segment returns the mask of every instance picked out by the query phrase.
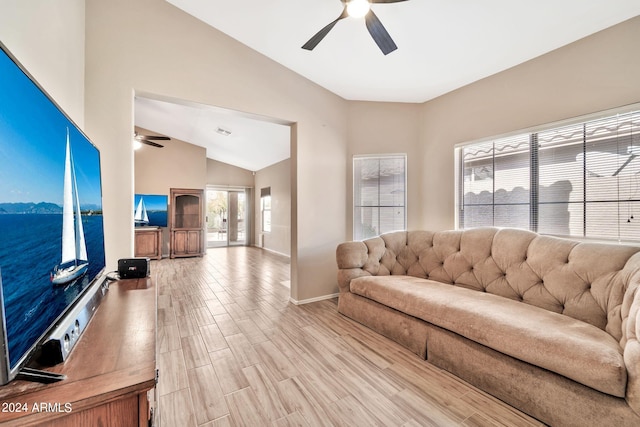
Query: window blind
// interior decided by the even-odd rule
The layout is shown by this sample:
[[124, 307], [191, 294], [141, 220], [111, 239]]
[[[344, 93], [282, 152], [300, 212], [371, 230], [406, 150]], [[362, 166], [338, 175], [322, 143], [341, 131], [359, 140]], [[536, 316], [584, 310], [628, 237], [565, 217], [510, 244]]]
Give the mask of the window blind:
[[538, 218], [536, 231], [541, 233], [571, 236], [583, 236], [584, 198], [584, 166], [581, 162], [576, 160], [578, 155], [584, 151], [583, 124], [579, 124], [545, 131], [537, 134], [538, 165], [538, 204], [536, 214]]
[[488, 142], [475, 143], [463, 147], [458, 151], [461, 164], [459, 223], [462, 229], [490, 225], [530, 229], [541, 233], [569, 236], [640, 241], [640, 111], [632, 111], [567, 126], [557, 127]]
[[468, 228], [484, 226], [496, 226], [525, 228], [529, 226], [530, 194], [530, 162], [529, 135], [519, 135], [506, 139], [482, 143], [464, 147], [462, 151], [463, 197], [461, 223], [464, 228]]
[[406, 155], [389, 155], [387, 156], [365, 157], [354, 157], [353, 162], [354, 208], [353, 234], [355, 240], [361, 240], [391, 231], [406, 229]]
[[260, 201], [261, 207], [261, 230], [264, 232], [271, 232], [271, 187], [261, 188], [261, 197]]

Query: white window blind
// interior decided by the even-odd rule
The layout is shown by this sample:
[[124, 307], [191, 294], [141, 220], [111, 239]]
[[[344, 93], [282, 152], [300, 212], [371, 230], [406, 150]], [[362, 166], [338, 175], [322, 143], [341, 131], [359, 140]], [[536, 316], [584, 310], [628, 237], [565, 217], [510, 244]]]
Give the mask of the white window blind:
[[529, 135], [519, 135], [510, 138], [467, 146], [462, 149], [463, 171], [463, 183], [461, 224], [463, 228], [470, 228], [482, 226], [495, 226], [525, 228], [529, 228], [530, 198], [530, 166]]
[[539, 195], [537, 209], [537, 231], [541, 233], [569, 236], [583, 236], [584, 212], [584, 164], [580, 161], [576, 160], [583, 151], [584, 142], [583, 133], [584, 124], [580, 124], [548, 130], [537, 134], [538, 162], [538, 191]]
[[354, 157], [353, 162], [354, 206], [353, 236], [355, 240], [361, 240], [387, 232], [406, 229], [406, 155], [388, 155], [387, 156], [363, 157]]
[[462, 228], [492, 225], [530, 229], [541, 233], [579, 237], [640, 241], [640, 111], [633, 111], [561, 127], [557, 127], [489, 142], [483, 142], [464, 146], [459, 151], [461, 165], [459, 223]]
[[261, 197], [260, 201], [261, 205], [261, 228], [263, 232], [271, 232], [271, 187], [261, 188]]

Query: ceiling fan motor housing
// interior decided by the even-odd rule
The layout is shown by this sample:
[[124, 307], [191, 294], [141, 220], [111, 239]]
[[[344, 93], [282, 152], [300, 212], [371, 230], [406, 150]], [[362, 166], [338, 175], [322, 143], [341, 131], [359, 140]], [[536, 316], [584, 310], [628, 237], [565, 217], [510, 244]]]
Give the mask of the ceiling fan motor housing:
[[356, 18], [364, 17], [367, 30], [384, 55], [386, 55], [396, 50], [397, 46], [371, 7], [374, 3], [394, 3], [403, 2], [409, 0], [341, 0], [344, 5], [342, 13], [333, 21], [328, 24], [318, 32], [301, 47], [306, 50], [313, 50], [339, 21], [349, 16]]

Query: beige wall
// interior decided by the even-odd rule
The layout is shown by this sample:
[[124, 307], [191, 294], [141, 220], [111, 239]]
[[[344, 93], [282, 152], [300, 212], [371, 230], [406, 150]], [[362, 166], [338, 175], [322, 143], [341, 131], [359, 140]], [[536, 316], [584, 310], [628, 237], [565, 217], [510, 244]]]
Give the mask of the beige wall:
[[[274, 118], [292, 123], [292, 168], [295, 178], [292, 184], [292, 224], [298, 228], [292, 237], [292, 263], [291, 294], [293, 299], [300, 301], [336, 292], [335, 268], [335, 246], [345, 237], [346, 128], [347, 102], [161, 0], [86, 0], [86, 56], [85, 115], [86, 131], [101, 148], [105, 173], [105, 223], [108, 268], [114, 268], [117, 258], [130, 256], [133, 251], [133, 235], [131, 202], [133, 195], [133, 153], [131, 147], [133, 124], [133, 92], [138, 91], [197, 102]], [[328, 225], [323, 230], [315, 226], [321, 221]], [[323, 191], [329, 185], [333, 192]]]
[[116, 259], [133, 255], [132, 198], [134, 190], [134, 155], [130, 145], [133, 127], [133, 93], [137, 90], [263, 115], [293, 123], [291, 160], [292, 262], [292, 298], [303, 300], [335, 292], [335, 245], [351, 235], [351, 155], [378, 152], [407, 152], [409, 160], [409, 228], [445, 229], [454, 227], [454, 144], [508, 132], [640, 101], [640, 56], [634, 55], [640, 35], [640, 17], [614, 27], [533, 60], [460, 89], [421, 105], [347, 102], [189, 16], [161, 0], [86, 0], [86, 70], [82, 67], [80, 29], [85, 27], [81, 0], [37, 1], [4, 0], [0, 24], [0, 38], [79, 124], [82, 120], [81, 69], [85, 74], [85, 130], [102, 151], [105, 220], [108, 268], [114, 268]]
[[156, 194], [162, 194], [169, 195], [169, 188], [205, 189], [207, 182], [207, 165], [206, 150], [202, 147], [175, 139], [168, 141], [162, 141], [163, 148], [158, 148], [146, 145], [142, 145], [140, 149], [134, 151], [135, 172], [134, 187], [135, 193]]
[[635, 54], [640, 40], [640, 16], [540, 57], [440, 97], [424, 104], [421, 119], [422, 124], [420, 163], [424, 171], [421, 178], [421, 209], [419, 227], [433, 230], [454, 228], [454, 195], [455, 191], [454, 156], [454, 144], [514, 131], [634, 103], [640, 101], [640, 55]]
[[0, 0], [0, 40], [55, 101], [81, 129], [84, 124], [84, 74], [85, 56], [84, 52], [85, 10], [85, 0]]
[[347, 185], [347, 228], [345, 238], [350, 241], [353, 237], [353, 164], [352, 159], [354, 155], [379, 154], [407, 154], [407, 229], [415, 229], [421, 221], [419, 217], [421, 204], [420, 185], [420, 178], [423, 172], [419, 150], [421, 131], [421, 105], [408, 103], [351, 102], [349, 106], [349, 118], [348, 137], [349, 143], [347, 165], [348, 176]]
[[272, 204], [271, 231], [264, 234], [264, 248], [289, 256], [291, 251], [291, 160], [288, 159], [256, 172], [255, 179], [255, 195], [254, 199], [255, 213], [254, 227], [256, 236], [254, 241], [259, 242], [259, 234], [261, 234], [261, 215], [260, 204], [261, 188], [270, 187]]
[[211, 185], [219, 186], [254, 187], [254, 177], [253, 172], [245, 169], [211, 159], [207, 159], [207, 184]]
[[[157, 194], [170, 196], [170, 188], [206, 189], [207, 180], [207, 167], [206, 150], [201, 147], [175, 139], [162, 143], [163, 149], [144, 145], [139, 149], [134, 151], [134, 193], [143, 194]], [[170, 238], [168, 229], [163, 229], [163, 255], [168, 256], [170, 252], [169, 243]], [[136, 129], [140, 134], [152, 134], [143, 129]]]

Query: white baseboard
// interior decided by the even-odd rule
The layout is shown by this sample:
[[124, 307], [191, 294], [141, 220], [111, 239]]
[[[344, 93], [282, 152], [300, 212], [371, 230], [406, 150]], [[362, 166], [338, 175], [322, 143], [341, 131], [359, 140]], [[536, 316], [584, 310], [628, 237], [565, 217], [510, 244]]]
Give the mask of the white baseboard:
[[312, 298], [298, 301], [292, 298], [288, 300], [295, 305], [301, 305], [320, 301], [335, 298], [339, 296], [339, 293], [334, 293], [336, 294], [331, 294]]
[[282, 256], [290, 259], [291, 257], [290, 255], [280, 252], [264, 247], [263, 247], [256, 245], [252, 245], [255, 247], [266, 251], [275, 254], [280, 255]]

